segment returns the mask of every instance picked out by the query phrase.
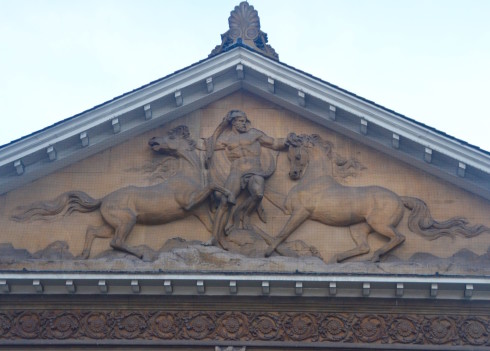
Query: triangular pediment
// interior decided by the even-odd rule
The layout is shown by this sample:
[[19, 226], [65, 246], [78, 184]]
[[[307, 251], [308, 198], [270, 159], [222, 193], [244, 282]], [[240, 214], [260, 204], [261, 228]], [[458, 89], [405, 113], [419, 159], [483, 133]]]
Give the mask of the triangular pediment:
[[[257, 95], [257, 87], [240, 88], [234, 90], [181, 114], [174, 114], [163, 123], [153, 124], [159, 118], [156, 103], [152, 103], [152, 118], [146, 121], [140, 115], [140, 129], [123, 131], [124, 119], [120, 117], [121, 131], [114, 135], [107, 135], [111, 139], [125, 136], [121, 141], [113, 140], [101, 151], [65, 166], [3, 195], [2, 222], [6, 223], [3, 234], [14, 248], [22, 248], [35, 255], [50, 255], [57, 250], [73, 258], [82, 251], [87, 228], [103, 225], [108, 218], [92, 213], [88, 215], [71, 215], [53, 216], [57, 220], [18, 222], [12, 219], [19, 213], [18, 208], [51, 201], [61, 194], [82, 191], [93, 199], [103, 199], [120, 196], [140, 197], [139, 193], [159, 184], [170, 184], [180, 177], [181, 159], [171, 152], [172, 157], [153, 152], [148, 141], [153, 137], [163, 137], [177, 126], [186, 126], [190, 138], [197, 143], [197, 159], [201, 169], [200, 174], [194, 181], [204, 184], [216, 183], [228, 187], [226, 179], [234, 171], [223, 151], [216, 151], [215, 164], [209, 169], [204, 168], [205, 148], [231, 110], [246, 111], [252, 130], [279, 140], [293, 132], [297, 135], [317, 135], [331, 146], [330, 159], [332, 169], [325, 169], [325, 176], [331, 175], [337, 184], [357, 189], [363, 186], [382, 187], [398, 195], [423, 199], [435, 219], [461, 217], [473, 224], [489, 225], [486, 214], [490, 207], [484, 200], [411, 164], [367, 144], [362, 133], [347, 136], [336, 129], [327, 127], [328, 123], [336, 123], [337, 119], [322, 121], [301, 113], [306, 107], [289, 107], [293, 102], [277, 103], [276, 93]], [[322, 260], [302, 264], [300, 269], [296, 261], [282, 262], [279, 269], [272, 268], [276, 261], [258, 260], [242, 265], [244, 270], [286, 271], [293, 269], [321, 272], [354, 272], [366, 270], [365, 265], [357, 266], [355, 262], [364, 260], [384, 244], [383, 236], [370, 236], [371, 253], [350, 258], [347, 265], [324, 265], [334, 261], [338, 254], [352, 247], [351, 231], [342, 224], [329, 226], [314, 220], [307, 221], [294, 231], [291, 243], [300, 246], [303, 255], [310, 244], [313, 251], [305, 256]], [[162, 211], [177, 211], [174, 216], [150, 226], [136, 225], [128, 238], [131, 246], [145, 245], [153, 248], [181, 248], [212, 241], [213, 212], [209, 197], [204, 202], [205, 219], [188, 210], [182, 217], [177, 208]], [[278, 206], [277, 194], [283, 203], [287, 203], [286, 197], [300, 182], [288, 179], [289, 167], [285, 151], [274, 151], [271, 156], [266, 147], [262, 147], [261, 165], [263, 170], [270, 167], [271, 157], [275, 158], [275, 170], [272, 176], [265, 176], [265, 198], [262, 203], [267, 219], [263, 224], [255, 213], [249, 214], [252, 224], [271, 237], [278, 235], [281, 227], [290, 215]], [[401, 233], [411, 239], [392, 252], [395, 259], [409, 262], [417, 255], [429, 255], [442, 259], [457, 259], [466, 249], [477, 257], [485, 257], [488, 245], [483, 237], [471, 240], [460, 238], [450, 243], [450, 238], [428, 241], [408, 230], [407, 214], [399, 225]], [[88, 264], [87, 269], [98, 270], [109, 263], [96, 259], [111, 250], [108, 239], [113, 234], [108, 232], [108, 236], [96, 237], [87, 261], [69, 260], [62, 265], [67, 271]], [[234, 240], [229, 250], [263, 258], [265, 247], [245, 242], [239, 245]], [[166, 260], [164, 265], [170, 270], [194, 270], [188, 258], [173, 265]], [[236, 271], [243, 269], [220, 262], [218, 266], [206, 261], [202, 263], [210, 270]], [[136, 265], [138, 270], [154, 270], [158, 261]], [[400, 268], [390, 263], [385, 272], [406, 273], [407, 267]], [[410, 266], [411, 273], [429, 273], [426, 266], [416, 267]], [[242, 184], [238, 204], [246, 200], [247, 186]], [[168, 197], [171, 185], [160, 194], [155, 189], [154, 197]], [[38, 240], [28, 240], [35, 227], [38, 234]], [[189, 193], [184, 182], [175, 187], [182, 188], [182, 195]], [[137, 201], [152, 202], [148, 194]], [[174, 197], [148, 208], [163, 206]], [[133, 196], [130, 186], [140, 187]], [[50, 262], [45, 267], [36, 262], [36, 266], [49, 270]], [[327, 244], [326, 232], [334, 244]], [[307, 196], [314, 201], [315, 191]], [[123, 269], [131, 269], [124, 263]], [[372, 273], [379, 273], [376, 267]]]

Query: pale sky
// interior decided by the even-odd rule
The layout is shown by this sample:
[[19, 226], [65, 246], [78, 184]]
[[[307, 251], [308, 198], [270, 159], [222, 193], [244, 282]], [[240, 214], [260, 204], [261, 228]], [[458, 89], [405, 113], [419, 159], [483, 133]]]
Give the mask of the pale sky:
[[[281, 61], [448, 134], [490, 151], [490, 109], [487, 105], [490, 88], [490, 1], [408, 0], [335, 1], [249, 0], [260, 15], [262, 30], [268, 34], [270, 44], [277, 52]], [[240, 0], [177, 1], [157, 0], [69, 0], [0, 0], [0, 115], [1, 121], [0, 146], [125, 93], [205, 58], [220, 41], [220, 34], [227, 30], [229, 13]]]

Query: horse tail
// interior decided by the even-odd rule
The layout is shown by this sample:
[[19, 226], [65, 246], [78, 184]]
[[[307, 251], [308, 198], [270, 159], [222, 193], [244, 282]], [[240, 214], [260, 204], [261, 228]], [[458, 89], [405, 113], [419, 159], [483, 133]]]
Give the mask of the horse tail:
[[75, 211], [84, 213], [85, 212], [91, 212], [97, 210], [100, 206], [102, 202], [102, 199], [94, 199], [87, 194], [81, 191], [69, 191], [60, 195], [52, 201], [42, 201], [31, 204], [27, 206], [22, 206], [17, 208], [18, 213], [12, 216], [11, 218], [16, 221], [21, 222], [41, 219], [46, 220], [53, 219], [60, 216], [68, 215]]
[[483, 225], [478, 225], [470, 226], [466, 218], [460, 217], [456, 217], [440, 222], [433, 219], [426, 203], [418, 198], [408, 197], [404, 196], [400, 198], [405, 207], [411, 210], [408, 220], [408, 226], [411, 231], [416, 233], [429, 240], [433, 240], [445, 236], [455, 237], [456, 235], [471, 238], [477, 236], [485, 232], [490, 232], [490, 228]]

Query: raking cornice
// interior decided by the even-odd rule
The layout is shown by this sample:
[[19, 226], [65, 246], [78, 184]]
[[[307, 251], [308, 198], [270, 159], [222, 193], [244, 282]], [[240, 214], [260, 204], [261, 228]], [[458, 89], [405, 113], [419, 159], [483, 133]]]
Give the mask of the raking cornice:
[[[401, 115], [294, 68], [271, 59], [243, 45], [237, 45], [230, 50], [202, 61], [38, 132], [6, 145], [0, 148], [0, 193], [7, 192], [32, 181], [177, 118], [241, 89], [253, 93], [293, 111], [304, 117], [439, 177], [490, 200], [490, 154], [486, 152]], [[87, 136], [85, 146], [81, 140], [82, 132]], [[396, 139], [400, 143], [395, 146], [392, 139]]]

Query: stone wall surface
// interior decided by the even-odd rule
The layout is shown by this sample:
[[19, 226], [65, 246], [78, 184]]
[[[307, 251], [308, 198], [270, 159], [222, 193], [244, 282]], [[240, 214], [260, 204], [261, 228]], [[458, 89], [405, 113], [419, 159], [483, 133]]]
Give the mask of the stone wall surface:
[[[100, 198], [113, 191], [129, 185], [146, 186], [158, 183], [172, 177], [179, 165], [177, 160], [167, 158], [152, 151], [147, 144], [150, 137], [164, 135], [172, 128], [183, 124], [188, 126], [192, 137], [197, 139], [211, 136], [228, 111], [234, 109], [245, 111], [253, 127], [275, 138], [284, 137], [290, 132], [301, 134], [318, 134], [324, 139], [333, 143], [333, 153], [349, 160], [357, 160], [363, 166], [351, 175], [337, 173], [335, 178], [342, 184], [352, 186], [378, 185], [391, 190], [399, 195], [417, 197], [426, 203], [435, 219], [444, 220], [457, 216], [466, 218], [470, 224], [482, 224], [490, 228], [490, 206], [489, 202], [415, 168], [311, 122], [293, 113], [249, 93], [236, 93], [159, 128], [143, 134], [4, 195], [0, 196], [0, 240], [3, 252], [14, 252], [19, 255], [26, 250], [32, 255], [52, 244], [49, 255], [56, 258], [56, 250], [64, 253], [66, 257], [79, 255], [82, 250], [87, 226], [101, 225], [103, 221], [98, 211], [87, 213], [75, 213], [49, 221], [16, 222], [11, 219], [17, 207], [39, 201], [53, 199], [61, 193], [72, 190], [81, 190], [96, 198]], [[406, 237], [406, 241], [390, 253], [386, 260], [431, 260], [437, 258], [450, 258], [458, 254], [478, 260], [480, 265], [490, 264], [487, 253], [490, 243], [490, 233], [485, 233], [473, 238], [445, 237], [430, 241], [410, 231], [407, 226], [408, 209], [397, 228]], [[212, 235], [197, 218], [191, 216], [161, 225], [136, 225], [127, 241], [132, 247], [145, 245], [154, 250], [161, 248], [168, 240], [178, 237], [189, 241], [208, 242]], [[348, 227], [335, 227], [309, 220], [304, 223], [289, 237], [288, 241], [300, 240], [316, 248], [325, 262], [334, 264], [335, 255], [355, 247]], [[254, 224], [273, 237], [278, 234], [288, 217], [268, 200], [266, 190], [266, 198], [262, 201], [267, 217], [267, 223], [262, 223], [254, 212], [251, 217]], [[297, 183], [288, 177], [289, 166], [285, 152], [279, 152], [276, 171], [266, 182], [268, 188], [285, 195]], [[349, 261], [367, 261], [373, 252], [386, 243], [386, 239], [375, 233], [369, 236], [370, 254], [362, 255]], [[89, 261], [110, 250], [109, 239], [95, 239]], [[63, 269], [69, 258], [59, 260], [56, 268]], [[4, 256], [1, 269], [10, 267]]]

